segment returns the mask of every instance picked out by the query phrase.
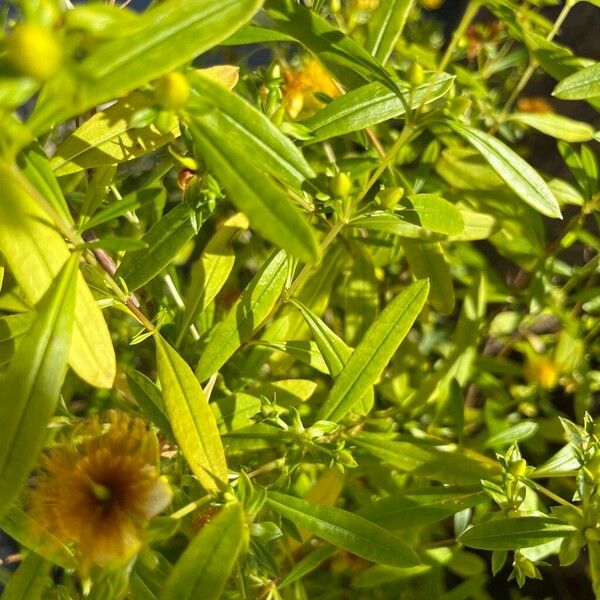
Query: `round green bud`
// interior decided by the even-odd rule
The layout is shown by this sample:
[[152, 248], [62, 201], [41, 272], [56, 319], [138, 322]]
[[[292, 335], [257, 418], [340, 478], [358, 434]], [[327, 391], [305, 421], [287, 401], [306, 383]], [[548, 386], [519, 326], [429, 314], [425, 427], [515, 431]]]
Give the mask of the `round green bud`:
[[62, 64], [63, 54], [61, 46], [55, 34], [50, 30], [39, 25], [23, 23], [16, 26], [6, 40], [7, 57], [14, 67], [22, 73], [39, 81], [45, 81], [57, 73]]
[[343, 198], [347, 196], [350, 192], [352, 188], [352, 182], [350, 178], [347, 173], [342, 172], [338, 172], [332, 179], [330, 183], [330, 190], [332, 195], [337, 198]]
[[160, 110], [154, 121], [154, 124], [158, 130], [162, 133], [166, 134], [173, 130], [176, 124], [177, 120], [175, 115], [172, 111], [168, 110]]
[[382, 207], [387, 209], [391, 209], [395, 207], [402, 198], [404, 194], [404, 189], [400, 187], [393, 188], [388, 188], [381, 191], [377, 194], [376, 199], [377, 203]]
[[424, 72], [422, 67], [417, 61], [413, 61], [410, 66], [407, 72], [407, 78], [410, 83], [414, 86], [422, 84], [424, 80]]
[[161, 105], [167, 108], [178, 108], [184, 105], [190, 97], [190, 86], [188, 80], [182, 73], [176, 71], [167, 74], [155, 83], [155, 92], [157, 99]]

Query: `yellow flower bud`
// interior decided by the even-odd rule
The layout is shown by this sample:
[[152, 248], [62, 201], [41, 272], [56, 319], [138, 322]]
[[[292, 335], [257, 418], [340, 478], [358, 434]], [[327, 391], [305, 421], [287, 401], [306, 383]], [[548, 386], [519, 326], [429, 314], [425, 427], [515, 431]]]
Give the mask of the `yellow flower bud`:
[[167, 108], [177, 108], [183, 106], [189, 98], [190, 94], [190, 86], [187, 79], [182, 73], [175, 71], [163, 76], [155, 85], [155, 93], [157, 98], [161, 105]]
[[52, 31], [39, 25], [24, 23], [16, 26], [12, 33], [7, 37], [6, 44], [8, 58], [14, 67], [22, 73], [39, 81], [45, 81], [57, 73], [61, 66], [63, 56], [62, 49], [58, 40]]

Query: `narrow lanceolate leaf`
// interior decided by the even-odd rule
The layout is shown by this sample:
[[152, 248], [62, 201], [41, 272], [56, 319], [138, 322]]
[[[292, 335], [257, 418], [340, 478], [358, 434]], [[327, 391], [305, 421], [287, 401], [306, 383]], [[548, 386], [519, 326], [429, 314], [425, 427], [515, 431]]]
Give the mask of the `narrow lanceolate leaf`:
[[508, 120], [524, 124], [549, 136], [569, 142], [577, 143], [590, 140], [594, 137], [595, 131], [593, 127], [587, 123], [551, 113], [514, 113], [509, 116]]
[[222, 119], [214, 108], [208, 113], [192, 115], [189, 127], [196, 151], [205, 162], [228, 193], [235, 206], [247, 215], [253, 228], [270, 241], [306, 262], [314, 262], [318, 256], [318, 249], [315, 235], [306, 218], [289, 197], [270, 177], [265, 171], [266, 166], [257, 164], [253, 153], [245, 153], [238, 148], [237, 139], [224, 136], [221, 129]]
[[[70, 256], [66, 243], [49, 217], [35, 198], [38, 193], [16, 170], [4, 164], [0, 168], [0, 186], [4, 191], [0, 201], [0, 249], [20, 288], [30, 304], [35, 305], [47, 290], [53, 279]], [[102, 314], [81, 274], [78, 281], [77, 299], [75, 313], [75, 326], [69, 359], [70, 366], [85, 381], [97, 387], [111, 388], [115, 375], [116, 362], [110, 334]]]
[[553, 96], [566, 100], [585, 100], [600, 97], [600, 63], [596, 63], [571, 75], [559, 82], [552, 93]]
[[[327, 106], [303, 123], [313, 135], [306, 143], [312, 143], [333, 137], [364, 129], [393, 118], [400, 118], [406, 114], [406, 107], [395, 92], [390, 90], [388, 86], [379, 82], [374, 82], [355, 89], [327, 104]], [[407, 104], [413, 109], [431, 103], [447, 94], [453, 86], [454, 77], [444, 73], [432, 75], [429, 80], [412, 91], [406, 88], [405, 93]]]
[[194, 100], [191, 101], [188, 110], [194, 120], [202, 120], [207, 112], [211, 111], [211, 118], [216, 119], [222, 137], [234, 140], [236, 145], [242, 153], [252, 157], [253, 161], [275, 178], [299, 191], [303, 188], [307, 180], [315, 177], [315, 173], [307, 162], [298, 148], [262, 113], [222, 85], [200, 73], [190, 76], [191, 87], [198, 96], [199, 110], [194, 110]]
[[561, 218], [561, 212], [557, 201], [547, 184], [538, 173], [525, 161], [521, 157], [499, 140], [488, 134], [455, 122], [448, 122], [449, 126], [475, 148], [505, 182], [521, 199], [539, 212], [550, 217]]
[[246, 527], [243, 510], [240, 504], [231, 504], [223, 509], [216, 518], [203, 528], [189, 544], [175, 565], [159, 600], [219, 600], [245, 541]]
[[321, 504], [316, 504], [284, 494], [269, 491], [267, 498], [267, 504], [271, 509], [300, 527], [336, 546], [373, 562], [402, 567], [416, 566], [420, 563], [419, 558], [409, 546], [385, 529], [359, 516], [341, 509]]
[[201, 223], [201, 219], [208, 216], [207, 211], [196, 211], [192, 202], [184, 202], [169, 212], [146, 232], [142, 239], [147, 247], [143, 249], [131, 251], [126, 254], [115, 275], [124, 279], [130, 291], [135, 291], [160, 273], [176, 256], [185, 245], [195, 234]]
[[95, 114], [78, 128], [60, 145], [51, 161], [52, 168], [58, 177], [86, 169], [114, 165], [140, 157], [174, 140], [179, 134], [178, 126], [170, 132], [162, 133], [153, 125], [141, 128], [137, 128], [132, 125], [132, 118], [136, 112], [151, 105], [152, 97], [136, 93]]
[[232, 247], [233, 238], [242, 230], [247, 228], [249, 224], [246, 216], [242, 213], [237, 213], [225, 221], [208, 243], [201, 256], [194, 264], [191, 269], [191, 281], [184, 300], [185, 308], [182, 315], [179, 327], [178, 342], [182, 338], [186, 330], [197, 316], [211, 303], [226, 282], [235, 262], [235, 254]]
[[269, 259], [244, 290], [240, 297], [223, 320], [218, 324], [211, 336], [196, 368], [196, 375], [200, 381], [204, 381], [219, 370], [243, 343], [249, 339], [254, 331], [260, 327], [275, 305], [284, 288], [288, 272], [288, 261], [285, 252], [280, 251]]
[[163, 398], [159, 389], [147, 376], [140, 372], [134, 370], [127, 372], [126, 377], [128, 387], [146, 417], [167, 437], [172, 441], [176, 440], [167, 416]]
[[319, 413], [318, 418], [334, 421], [340, 421], [365, 394], [370, 386], [375, 383], [418, 316], [426, 300], [430, 284], [426, 280], [413, 283], [387, 306], [368, 330], [337, 379]]
[[45, 94], [28, 123], [35, 133], [39, 134], [58, 123], [110, 99], [121, 96], [171, 71], [221, 42], [250, 20], [262, 5], [262, 0], [170, 0], [147, 11], [143, 16], [145, 23], [140, 30], [129, 36], [107, 42], [90, 53], [76, 68], [69, 79], [61, 81]]
[[576, 531], [575, 527], [566, 524], [556, 519], [545, 517], [529, 516], [531, 517], [507, 518], [494, 519], [473, 526], [465, 531], [457, 540], [463, 544], [473, 548], [488, 550], [515, 550], [540, 545], [566, 536]]
[[0, 522], [0, 529], [15, 540], [22, 546], [42, 556], [52, 563], [68, 569], [74, 569], [77, 565], [77, 560], [72, 550], [67, 547], [64, 543], [49, 532], [32, 516], [13, 504]]
[[51, 563], [35, 553], [30, 552], [23, 561], [17, 570], [11, 577], [2, 594], [2, 600], [37, 600], [41, 597], [44, 586], [50, 581], [49, 577]]
[[213, 412], [199, 383], [191, 369], [176, 351], [161, 337], [157, 334], [156, 339], [158, 374], [162, 389], [165, 407], [174, 435], [183, 454], [200, 483], [206, 490], [213, 490], [224, 486], [227, 481], [227, 467], [223, 448]]
[[361, 508], [359, 514], [389, 530], [397, 530], [428, 525], [444, 519], [466, 508], [471, 507], [489, 500], [489, 496], [478, 487], [467, 488], [454, 486], [448, 487], [427, 488], [420, 490], [415, 490], [387, 496]]
[[299, 309], [310, 329], [313, 337], [328, 368], [329, 372], [333, 377], [337, 377], [347, 363], [353, 351], [342, 339], [338, 336], [316, 315], [307, 307], [298, 300], [293, 298], [289, 301]]
[[52, 170], [50, 163], [43, 150], [40, 146], [34, 144], [22, 152], [18, 158], [18, 165], [21, 171], [27, 179], [40, 194], [47, 201], [66, 223], [73, 223], [73, 219], [59, 184]]
[[432, 306], [441, 313], [448, 315], [453, 312], [455, 304], [455, 297], [450, 270], [444, 256], [441, 244], [437, 242], [430, 242], [405, 239], [401, 243], [413, 276], [419, 279], [428, 278], [430, 283], [429, 300]]
[[404, 28], [408, 16], [414, 5], [414, 0], [382, 0], [369, 22], [368, 27], [368, 35], [366, 45], [366, 49], [378, 60], [383, 64], [387, 62]]
[[67, 262], [36, 307], [37, 315], [26, 337], [22, 339], [2, 383], [4, 401], [0, 405], [0, 421], [2, 425], [2, 435], [0, 439], [0, 520], [25, 483], [45, 442], [47, 425], [55, 411], [66, 370], [73, 329], [79, 256], [74, 254]]

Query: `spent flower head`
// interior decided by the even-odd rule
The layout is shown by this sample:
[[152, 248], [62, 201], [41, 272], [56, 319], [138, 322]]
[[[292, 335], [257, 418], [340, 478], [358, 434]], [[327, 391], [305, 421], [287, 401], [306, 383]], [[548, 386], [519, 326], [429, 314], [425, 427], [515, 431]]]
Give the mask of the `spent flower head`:
[[143, 531], [149, 520], [163, 510], [171, 500], [171, 489], [159, 471], [159, 447], [156, 437], [143, 420], [118, 411], [110, 411], [104, 421], [94, 416], [78, 426], [70, 438], [51, 448], [43, 458], [36, 484], [30, 493], [31, 512], [45, 529], [65, 544], [74, 546], [81, 562], [81, 570], [85, 572], [94, 564], [104, 567], [115, 565], [132, 557], [140, 548], [143, 542]]

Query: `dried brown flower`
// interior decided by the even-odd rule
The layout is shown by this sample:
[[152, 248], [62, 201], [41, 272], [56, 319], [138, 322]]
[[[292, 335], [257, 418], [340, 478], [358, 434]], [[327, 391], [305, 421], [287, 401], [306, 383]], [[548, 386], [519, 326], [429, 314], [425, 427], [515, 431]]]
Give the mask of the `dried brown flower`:
[[93, 564], [106, 567], [128, 559], [139, 550], [143, 540], [143, 531], [149, 519], [161, 512], [171, 501], [171, 491], [158, 469], [159, 449], [156, 437], [142, 420], [117, 411], [110, 411], [105, 422], [94, 416], [76, 429], [71, 439], [51, 448], [43, 458], [41, 471], [30, 494], [31, 512], [41, 525], [63, 543], [74, 546], [80, 558], [82, 571], [88, 571]]

